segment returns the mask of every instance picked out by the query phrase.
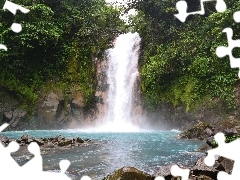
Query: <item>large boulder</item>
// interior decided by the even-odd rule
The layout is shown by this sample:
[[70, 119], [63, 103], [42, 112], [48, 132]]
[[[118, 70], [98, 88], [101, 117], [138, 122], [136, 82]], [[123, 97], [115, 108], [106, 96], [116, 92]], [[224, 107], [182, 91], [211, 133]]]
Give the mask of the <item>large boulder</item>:
[[219, 170], [223, 170], [223, 168], [217, 161], [213, 167], [211, 167], [207, 166], [204, 162], [205, 157], [202, 157], [198, 159], [193, 168], [191, 168], [191, 176], [196, 176], [198, 177], [202, 175], [206, 176], [213, 179], [217, 179], [217, 175], [219, 171]]
[[198, 124], [187, 130], [183, 132], [179, 135], [180, 139], [193, 139], [204, 140], [214, 135], [215, 129], [209, 124], [205, 122], [199, 122]]
[[149, 174], [139, 170], [133, 167], [124, 167], [120, 169], [115, 171], [111, 174], [104, 178], [102, 179], [105, 180], [154, 180], [154, 178], [153, 176]]

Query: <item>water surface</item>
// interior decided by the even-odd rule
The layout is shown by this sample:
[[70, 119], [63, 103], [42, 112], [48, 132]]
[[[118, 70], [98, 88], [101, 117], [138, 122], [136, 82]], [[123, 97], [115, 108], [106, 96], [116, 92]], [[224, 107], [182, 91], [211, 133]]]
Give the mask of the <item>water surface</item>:
[[[88, 175], [94, 179], [100, 179], [112, 172], [124, 166], [132, 166], [152, 174], [158, 170], [160, 166], [166, 165], [172, 163], [178, 163], [187, 166], [193, 165], [194, 163], [202, 154], [195, 151], [203, 144], [203, 142], [190, 140], [181, 140], [177, 139], [178, 132], [168, 131], [155, 132], [121, 133], [103, 133], [97, 132], [93, 133], [89, 132], [83, 132], [75, 130], [61, 130], [59, 131], [26, 131], [8, 132], [0, 133], [12, 138], [20, 138], [23, 134], [28, 134], [34, 137], [54, 137], [60, 134], [65, 137], [80, 137], [84, 139], [90, 138], [93, 143], [82, 147], [78, 147], [66, 150], [55, 150], [47, 154], [43, 154], [44, 170], [55, 170], [59, 169], [58, 162], [63, 159], [67, 159], [71, 161], [71, 165], [68, 170], [70, 174], [75, 175], [71, 178], [78, 179], [84, 175]], [[24, 161], [22, 160], [28, 156], [23, 157], [16, 159], [19, 161]]]

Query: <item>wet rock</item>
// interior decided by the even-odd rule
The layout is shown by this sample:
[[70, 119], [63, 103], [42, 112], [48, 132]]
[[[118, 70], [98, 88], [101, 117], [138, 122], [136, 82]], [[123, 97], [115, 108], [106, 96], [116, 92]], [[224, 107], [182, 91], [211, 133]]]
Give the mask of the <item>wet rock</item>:
[[102, 179], [105, 180], [154, 180], [154, 178], [153, 176], [149, 174], [139, 170], [133, 167], [124, 167], [120, 169], [115, 171], [111, 174], [107, 176], [104, 178]]
[[213, 134], [214, 130], [214, 129], [210, 124], [203, 122], [201, 122], [191, 128], [185, 131], [179, 135], [180, 139], [195, 139], [202, 140], [206, 139]]
[[57, 136], [53, 139], [58, 142], [59, 142], [65, 139], [65, 138], [60, 135]]
[[44, 145], [44, 147], [49, 148], [54, 148], [55, 147], [53, 143], [51, 142], [46, 142], [48, 143]]
[[22, 136], [21, 139], [23, 141], [27, 141], [28, 139], [32, 139], [32, 137], [26, 134]]
[[84, 140], [78, 137], [77, 136], [76, 142], [80, 143], [84, 143]]
[[[53, 148], [57, 146], [60, 147], [77, 147], [84, 143], [85, 142], [89, 142], [90, 140], [89, 141], [85, 141], [79, 137], [75, 139], [76, 138], [65, 138], [60, 135], [59, 135], [54, 138], [34, 138], [28, 135], [23, 135], [21, 138], [16, 140], [20, 145], [20, 146], [24, 146], [28, 145], [32, 142], [36, 142], [40, 147], [51, 148]], [[10, 140], [5, 139], [8, 137], [2, 137], [3, 141], [5, 141], [8, 143], [12, 140]], [[1, 141], [1, 137], [0, 135], [0, 139]]]
[[72, 141], [68, 139], [69, 140], [64, 140], [58, 143], [58, 146], [62, 146], [61, 147], [70, 145]]

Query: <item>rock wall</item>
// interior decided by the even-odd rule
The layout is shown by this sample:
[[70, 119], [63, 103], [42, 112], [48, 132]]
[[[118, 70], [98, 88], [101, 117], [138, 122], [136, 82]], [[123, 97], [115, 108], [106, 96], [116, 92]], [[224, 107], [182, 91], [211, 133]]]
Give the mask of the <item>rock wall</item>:
[[[44, 129], [53, 129], [76, 128], [84, 126], [84, 125], [93, 123], [96, 119], [100, 119], [104, 117], [107, 107], [107, 93], [108, 89], [107, 78], [107, 73], [108, 63], [106, 59], [103, 60], [95, 59], [97, 83], [96, 87], [94, 104], [91, 108], [84, 106], [84, 97], [82, 93], [70, 88], [66, 92], [59, 88], [48, 90], [40, 90], [39, 99], [36, 107], [33, 107], [34, 111], [33, 115], [29, 115], [25, 110], [21, 109], [17, 96], [12, 92], [0, 86], [0, 123], [7, 122], [11, 124], [10, 130]], [[173, 105], [166, 103], [161, 103], [159, 107], [153, 111], [144, 110], [141, 101], [142, 97], [141, 88], [141, 80], [139, 75], [134, 87], [133, 108], [132, 114], [136, 123], [142, 123], [144, 127], [148, 124], [150, 128], [163, 129], [173, 129], [173, 128], [181, 130], [189, 128], [200, 121], [207, 122], [211, 124], [215, 124], [224, 118], [226, 112], [223, 111], [225, 107], [223, 104], [216, 102], [217, 106], [213, 108], [208, 107], [203, 105], [195, 110], [187, 113], [185, 107], [181, 106], [175, 107]], [[238, 82], [237, 87], [236, 96], [239, 97], [240, 86]], [[233, 116], [239, 116], [239, 112], [237, 111], [233, 112]], [[238, 97], [238, 103], [240, 101]]]
[[99, 119], [103, 118], [106, 112], [107, 106], [106, 108], [108, 86], [107, 81], [107, 76], [108, 62], [105, 58], [105, 60], [98, 60], [97, 63], [97, 69], [96, 73], [97, 81], [98, 82], [95, 95], [97, 100], [96, 102], [97, 112], [97, 116]]
[[5, 122], [12, 124], [12, 127], [16, 128], [18, 124], [21, 120], [22, 121], [26, 120], [27, 116], [25, 115], [27, 115], [26, 111], [25, 111], [20, 108], [19, 107], [19, 103], [17, 100], [17, 98], [14, 93], [8, 90], [3, 87], [0, 87], [0, 124], [1, 124]]
[[226, 115], [226, 112], [224, 112], [224, 108], [222, 104], [220, 103], [215, 107], [210, 108], [210, 107], [202, 105], [203, 106], [199, 107], [192, 111], [187, 112], [185, 107], [183, 106], [173, 106], [172, 104], [166, 103], [161, 103], [159, 107], [153, 111], [144, 112], [144, 114], [147, 119], [148, 120], [151, 127], [158, 127], [158, 129], [173, 129], [184, 130], [189, 128], [193, 126], [199, 122], [206, 122], [213, 125], [224, 119]]

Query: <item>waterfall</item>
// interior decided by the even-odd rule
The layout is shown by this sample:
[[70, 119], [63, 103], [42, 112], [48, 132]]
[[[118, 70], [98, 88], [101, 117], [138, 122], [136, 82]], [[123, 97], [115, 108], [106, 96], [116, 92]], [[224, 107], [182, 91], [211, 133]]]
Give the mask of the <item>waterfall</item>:
[[133, 101], [134, 94], [133, 93], [134, 88], [134, 84], [136, 80], [139, 75], [138, 68], [138, 63], [140, 44], [141, 39], [138, 33], [126, 33], [128, 34], [123, 34], [118, 37], [115, 42], [114, 48], [107, 50], [108, 67], [107, 74], [107, 79], [108, 87], [106, 113], [105, 117], [102, 122], [104, 127], [108, 130], [115, 131], [134, 131], [139, 128], [134, 124], [132, 115]]

